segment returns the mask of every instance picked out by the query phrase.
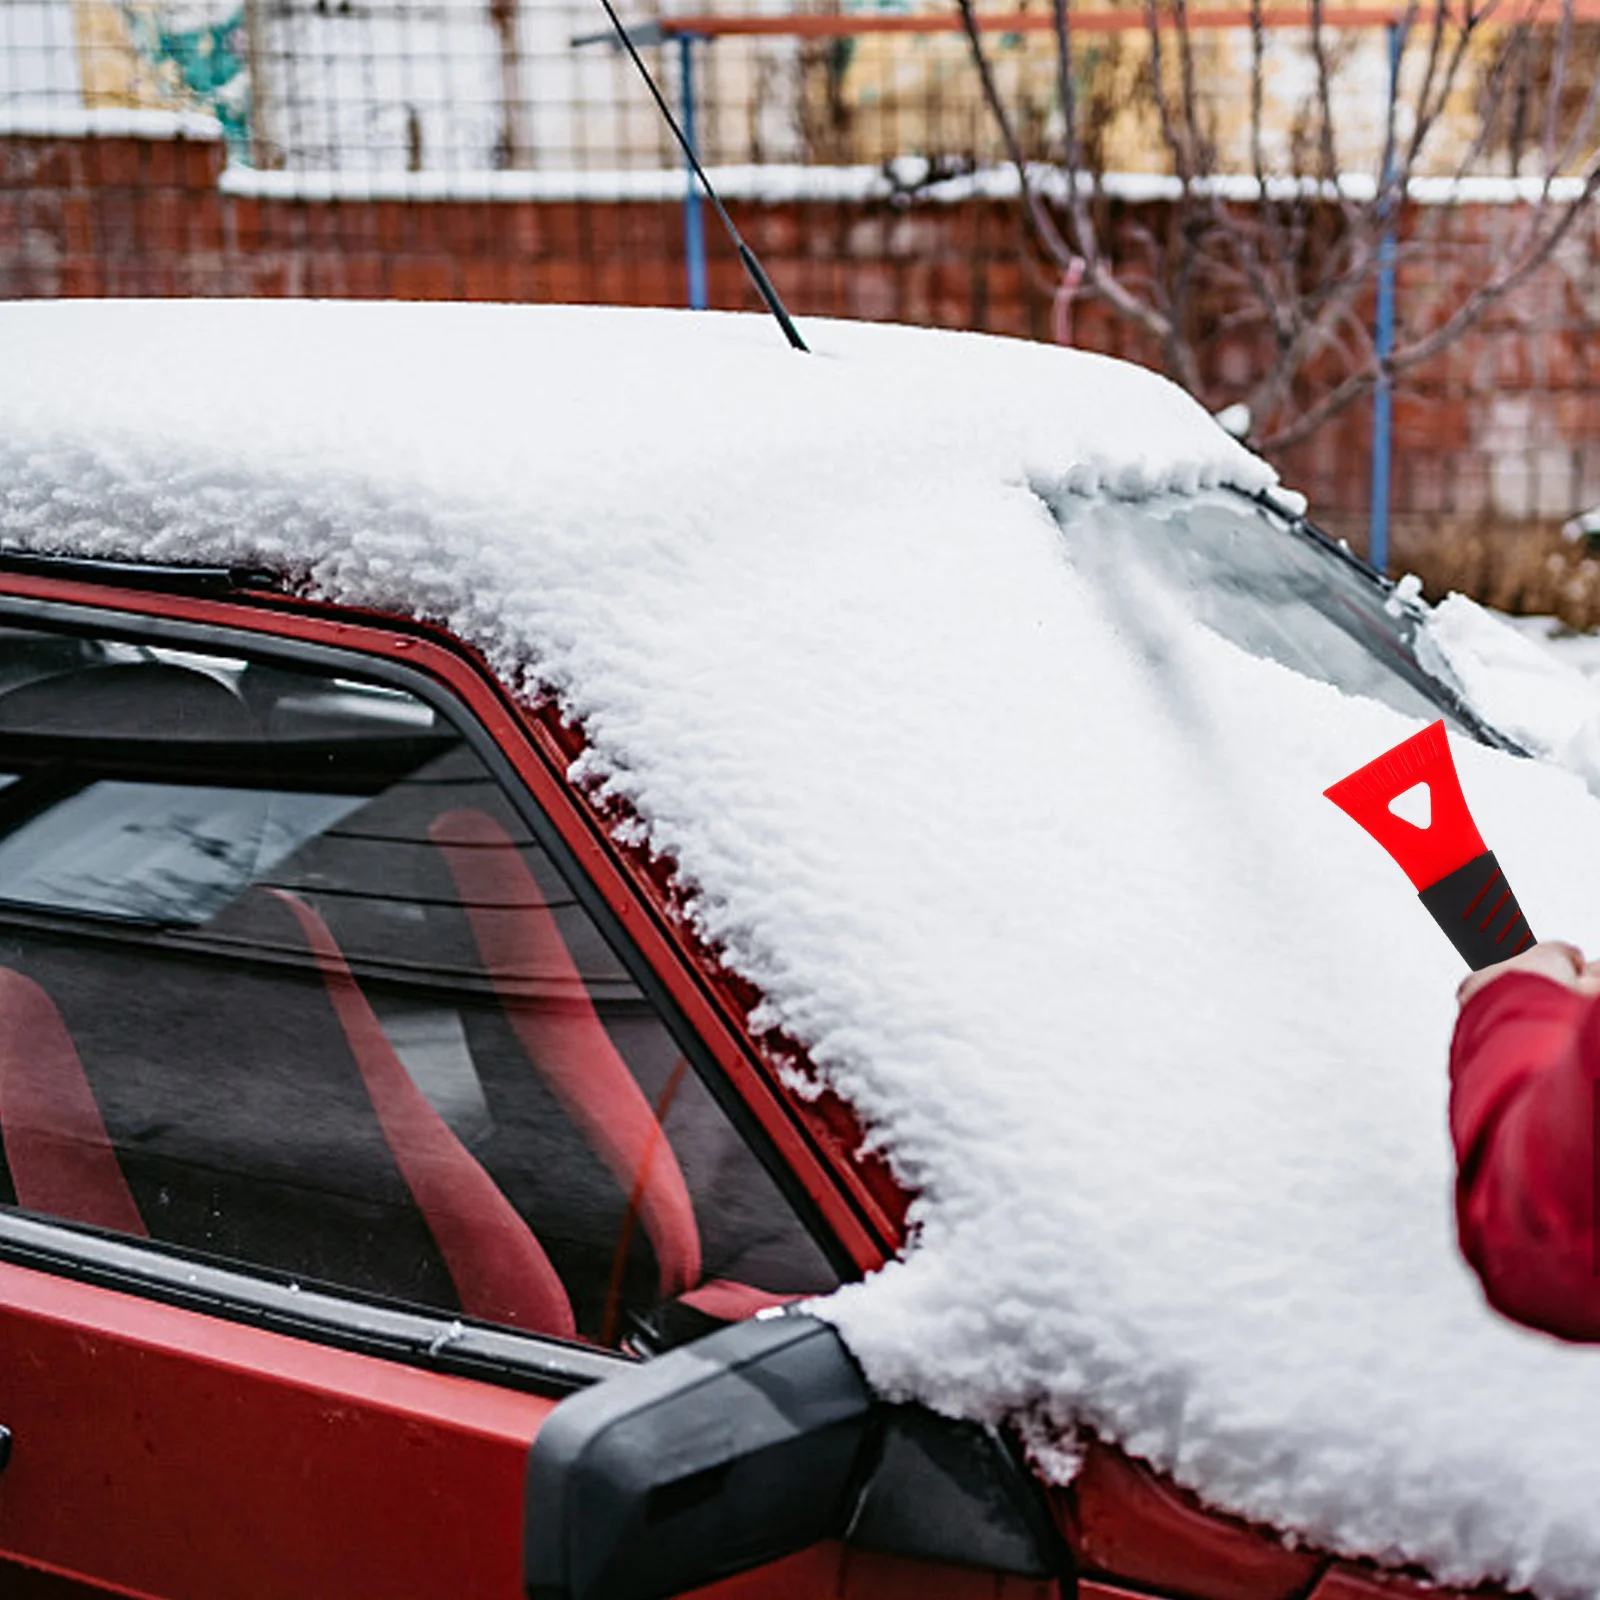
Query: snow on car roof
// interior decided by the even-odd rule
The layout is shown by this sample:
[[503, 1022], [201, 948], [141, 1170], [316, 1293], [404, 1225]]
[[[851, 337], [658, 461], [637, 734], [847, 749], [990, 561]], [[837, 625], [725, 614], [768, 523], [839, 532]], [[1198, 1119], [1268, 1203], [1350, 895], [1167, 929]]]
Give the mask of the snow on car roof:
[[[864, 1116], [918, 1195], [908, 1256], [826, 1305], [879, 1385], [970, 1417], [1023, 1416], [1041, 1439], [1092, 1426], [1226, 1507], [1343, 1551], [1421, 1561], [1446, 1580], [1493, 1578], [1562, 1598], [1600, 1589], [1600, 1354], [1518, 1329], [1490, 1312], [1453, 1242], [1445, 1067], [1459, 963], [1391, 864], [1320, 792], [1418, 726], [1398, 711], [1309, 680], [1177, 618], [1134, 628], [1075, 567], [1046, 495], [1147, 497], [1154, 515], [1272, 478], [1169, 384], [1098, 357], [973, 337], [808, 323], [816, 355], [792, 355], [759, 319], [569, 310], [193, 304], [0, 307], [0, 536], [36, 549], [274, 567], [325, 596], [444, 620], [514, 679], [551, 685], [588, 727], [591, 771], [629, 798], [696, 894], [702, 927]], [[1596, 941], [1600, 904], [1582, 864], [1600, 858], [1600, 811], [1571, 772], [1456, 742], [1472, 808], [1541, 934]], [[1458, 606], [1439, 646], [1493, 679], [1495, 647]]]

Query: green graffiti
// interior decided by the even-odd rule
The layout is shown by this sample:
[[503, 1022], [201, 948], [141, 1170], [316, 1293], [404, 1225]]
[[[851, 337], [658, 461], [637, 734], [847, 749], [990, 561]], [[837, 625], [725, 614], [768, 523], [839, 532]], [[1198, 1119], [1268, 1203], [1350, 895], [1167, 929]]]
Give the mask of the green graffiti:
[[125, 2], [123, 12], [130, 41], [156, 74], [174, 87], [186, 107], [216, 116], [233, 153], [244, 156], [249, 147], [250, 89], [245, 50], [245, 24], [242, 6], [216, 21], [192, 27], [169, 27], [156, 7]]

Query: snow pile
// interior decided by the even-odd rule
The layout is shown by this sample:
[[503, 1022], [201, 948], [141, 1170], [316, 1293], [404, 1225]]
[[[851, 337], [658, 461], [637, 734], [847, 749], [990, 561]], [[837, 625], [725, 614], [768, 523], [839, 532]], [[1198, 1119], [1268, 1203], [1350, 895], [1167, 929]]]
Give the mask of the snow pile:
[[1558, 660], [1593, 682], [1600, 677], [1600, 632], [1574, 632], [1560, 619], [1552, 615], [1521, 617], [1503, 617], [1504, 621], [1526, 635], [1535, 639]]
[[1451, 594], [1428, 616], [1427, 635], [1452, 676], [1483, 715], [1527, 749], [1557, 762], [1582, 777], [1592, 792], [1600, 797], [1600, 696], [1592, 679], [1593, 641], [1575, 641], [1582, 650], [1567, 646], [1560, 655], [1525, 627], [1517, 627], [1459, 594]]
[[1454, 678], [1476, 709], [1499, 729], [1540, 754], [1556, 752], [1597, 709], [1594, 690], [1581, 673], [1493, 613], [1460, 594], [1451, 593], [1428, 617], [1427, 633]]
[[[678, 315], [459, 308], [62, 304], [0, 307], [0, 535], [38, 548], [272, 565], [330, 596], [442, 618], [510, 673], [553, 685], [589, 728], [592, 774], [629, 796], [698, 894], [703, 926], [866, 1116], [920, 1196], [908, 1258], [829, 1303], [877, 1383], [970, 1416], [1022, 1413], [1061, 1437], [1088, 1423], [1224, 1505], [1341, 1550], [1422, 1561], [1448, 1580], [1502, 1579], [1555, 1599], [1600, 1593], [1600, 1354], [1521, 1331], [1492, 1315], [1454, 1249], [1444, 1067], [1459, 964], [1395, 867], [1320, 791], [1414, 730], [1415, 721], [1245, 654], [1171, 612], [1158, 592], [1080, 572], [1044, 500], [1055, 494], [1191, 497], [1268, 486], [1271, 475], [1168, 384], [1098, 357], [966, 337], [807, 324], [817, 356], [793, 356], [763, 321]], [[1456, 742], [1473, 812], [1541, 932], [1600, 944], [1599, 809], [1572, 773]], [[1500, 670], [1487, 658], [1476, 692], [1498, 693]]]

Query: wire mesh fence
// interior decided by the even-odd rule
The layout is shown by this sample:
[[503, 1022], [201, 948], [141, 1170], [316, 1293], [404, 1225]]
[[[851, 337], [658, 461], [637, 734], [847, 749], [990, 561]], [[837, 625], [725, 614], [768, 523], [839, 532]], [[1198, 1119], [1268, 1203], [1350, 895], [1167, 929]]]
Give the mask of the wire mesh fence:
[[[604, 37], [605, 16], [593, 0], [0, 0], [0, 120], [128, 109], [203, 113], [219, 120], [233, 161], [258, 168], [309, 171], [427, 171], [658, 169], [675, 164], [669, 136], [626, 62]], [[791, 39], [733, 39], [697, 52], [698, 138], [708, 160], [721, 163], [795, 162], [814, 155], [806, 86], [847, 44], [818, 50]], [[685, 51], [659, 42], [644, 49], [667, 94], [683, 103]], [[654, 6], [630, 7], [630, 26], [654, 21]]]
[[[650, 170], [675, 164], [671, 141], [624, 58], [611, 46], [598, 0], [0, 0], [0, 119], [134, 109], [207, 114], [220, 122], [233, 162], [267, 170], [428, 172]], [[708, 0], [694, 6], [714, 38], [648, 42], [663, 17], [655, 0], [635, 0], [625, 11], [661, 84], [680, 107], [692, 95], [701, 154], [713, 164], [874, 164], [912, 155], [946, 168], [991, 160], [1003, 153], [951, 8], [925, 0]], [[1141, 7], [1088, 12], [1072, 69], [1095, 162], [1109, 170], [1139, 170], [1161, 155], [1153, 102], [1139, 90], [1150, 63]], [[992, 65], [1027, 155], [1048, 160], [1062, 153], [1063, 131], [1054, 45], [1041, 10], [1024, 26], [992, 35]], [[1379, 147], [1371, 108], [1381, 102], [1386, 64], [1381, 28], [1341, 29], [1333, 88], [1351, 165], [1370, 165]], [[1236, 161], [1247, 166], [1240, 81], [1251, 38], [1237, 21], [1197, 33], [1193, 76], [1207, 118]], [[1310, 60], [1307, 30], [1276, 28], [1265, 42], [1269, 158], [1289, 160]], [[716, 25], [732, 16], [796, 23], [827, 16], [859, 30], [819, 36], [726, 32]], [[943, 31], [870, 32], [885, 20], [935, 20]], [[979, 10], [1006, 12], [1017, 0], [988, 0]]]

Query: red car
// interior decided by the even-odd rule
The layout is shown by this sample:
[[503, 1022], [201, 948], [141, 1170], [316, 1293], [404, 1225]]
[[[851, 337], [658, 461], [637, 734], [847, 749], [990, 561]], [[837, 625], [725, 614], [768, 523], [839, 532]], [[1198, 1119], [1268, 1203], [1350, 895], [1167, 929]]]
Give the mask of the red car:
[[[1209, 1511], [1116, 1450], [1096, 1445], [1069, 1490], [1048, 1491], [1009, 1435], [874, 1398], [830, 1325], [792, 1308], [883, 1265], [905, 1242], [906, 1202], [838, 1098], [797, 1093], [783, 1042], [749, 1024], [756, 997], [701, 940], [668, 868], [640, 846], [625, 803], [579, 780], [585, 732], [445, 628], [314, 599], [283, 573], [11, 549], [0, 553], [0, 1233], [0, 1595], [34, 1600], [104, 1592], [169, 1600], [493, 1600], [714, 1595], [1229, 1600], [1351, 1600], [1400, 1583]], [[1301, 526], [1291, 537], [1397, 658], [1406, 644], [1375, 580]]]
[[[0, 805], [0, 1101], [7, 1207], [0, 1215], [0, 1320], [10, 1458], [0, 1485], [6, 1594], [107, 1590], [148, 1595], [507, 1596], [518, 1594], [528, 1449], [563, 1396], [634, 1369], [634, 1360], [873, 1269], [897, 1244], [898, 1197], [850, 1158], [851, 1128], [838, 1106], [805, 1106], [782, 1092], [738, 1021], [742, 999], [687, 935], [664, 886], [611, 842], [605, 820], [565, 779], [577, 735], [506, 692], [469, 651], [436, 630], [299, 603], [240, 574], [10, 558], [0, 579]], [[659, 1594], [663, 1573], [703, 1579], [741, 1555], [724, 1461], [661, 1480], [626, 1550], [638, 1577], [590, 1576], [554, 1593]], [[796, 1418], [806, 1474], [782, 1487], [796, 1533], [835, 1534], [870, 1408], [824, 1323], [797, 1318], [752, 1324], [762, 1338], [820, 1337], [827, 1426]], [[886, 1576], [987, 1595], [993, 1579], [829, 1547], [743, 1582], [742, 1593], [879, 1593]], [[958, 1443], [978, 1487], [956, 1478], [947, 1495], [1013, 1495], [1016, 1526], [988, 1535], [1047, 1592], [1056, 1558], [1041, 1500], [996, 1441], [976, 1432]], [[918, 1527], [914, 1505], [886, 1509], [887, 1541], [964, 1553], [958, 1530]], [[724, 1542], [674, 1552], [663, 1497], [721, 1528]], [[646, 1471], [662, 1471], [687, 1437], [676, 1427], [643, 1451]], [[904, 1470], [917, 1499], [939, 1491], [918, 1454]], [[546, 1535], [552, 1513], [535, 1482], [527, 1527]]]

